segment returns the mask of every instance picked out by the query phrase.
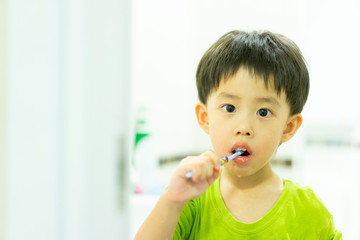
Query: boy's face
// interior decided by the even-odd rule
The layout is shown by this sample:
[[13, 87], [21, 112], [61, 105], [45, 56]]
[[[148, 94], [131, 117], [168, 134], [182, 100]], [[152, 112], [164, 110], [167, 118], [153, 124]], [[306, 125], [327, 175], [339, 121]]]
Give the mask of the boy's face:
[[290, 112], [289, 104], [287, 103], [285, 93], [278, 95], [271, 85], [266, 88], [264, 81], [256, 76], [249, 74], [248, 70], [244, 68], [240, 68], [234, 76], [226, 80], [221, 82], [218, 89], [210, 94], [206, 105], [199, 103], [196, 107], [198, 121], [203, 130], [209, 134], [216, 154], [220, 156], [227, 156], [232, 155], [237, 148], [246, 150], [245, 156], [239, 156], [225, 165], [226, 169], [236, 176], [248, 176], [256, 173], [266, 166], [275, 152], [280, 143], [287, 141], [293, 136], [302, 122], [302, 118], [300, 114], [289, 116]]

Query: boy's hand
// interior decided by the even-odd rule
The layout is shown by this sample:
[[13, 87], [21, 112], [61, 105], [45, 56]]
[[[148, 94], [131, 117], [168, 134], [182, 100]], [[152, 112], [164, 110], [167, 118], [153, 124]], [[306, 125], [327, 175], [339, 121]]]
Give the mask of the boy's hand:
[[[164, 193], [169, 201], [174, 204], [178, 204], [179, 206], [184, 205], [190, 200], [198, 197], [216, 180], [219, 175], [220, 171], [220, 160], [213, 151], [208, 151], [198, 156], [191, 156], [183, 159], [177, 168], [171, 180], [167, 189]], [[186, 178], [186, 174], [188, 171], [192, 171], [192, 178]]]

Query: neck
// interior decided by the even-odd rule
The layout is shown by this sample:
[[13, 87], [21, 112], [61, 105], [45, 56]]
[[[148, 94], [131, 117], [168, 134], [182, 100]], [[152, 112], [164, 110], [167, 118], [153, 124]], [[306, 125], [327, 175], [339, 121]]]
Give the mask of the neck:
[[255, 189], [258, 187], [264, 186], [270, 184], [282, 184], [282, 180], [272, 169], [269, 163], [268, 163], [259, 171], [254, 174], [247, 176], [235, 176], [230, 174], [226, 168], [224, 169], [222, 173], [222, 177], [232, 185], [232, 187], [236, 188], [240, 190], [248, 190]]

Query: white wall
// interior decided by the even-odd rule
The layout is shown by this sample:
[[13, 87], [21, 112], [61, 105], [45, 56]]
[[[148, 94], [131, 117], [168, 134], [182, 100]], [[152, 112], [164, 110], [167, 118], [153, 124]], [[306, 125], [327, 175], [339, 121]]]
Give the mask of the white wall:
[[300, 32], [302, 39], [303, 51], [307, 58], [311, 73], [311, 88], [310, 95], [305, 114], [309, 121], [314, 123], [347, 124], [359, 126], [359, 121], [360, 113], [353, 109], [360, 100], [360, 96], [358, 93], [358, 84], [360, 77], [357, 71], [359, 61], [357, 57], [360, 53], [360, 48], [358, 41], [360, 34], [357, 29], [360, 22], [360, 17], [358, 13], [360, 9], [360, 2], [350, 0], [340, 1], [311, 1], [310, 0], [302, 2], [302, 22]]

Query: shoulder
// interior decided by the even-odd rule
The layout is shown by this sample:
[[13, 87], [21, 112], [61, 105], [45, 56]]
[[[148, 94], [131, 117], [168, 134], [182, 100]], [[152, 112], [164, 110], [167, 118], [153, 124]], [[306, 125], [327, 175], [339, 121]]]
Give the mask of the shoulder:
[[302, 224], [302, 226], [306, 228], [306, 226], [310, 229], [317, 229], [318, 232], [322, 234], [331, 236], [334, 232], [334, 226], [333, 217], [326, 207], [322, 200], [317, 196], [311, 188], [307, 186], [303, 186], [297, 183], [293, 182], [289, 180], [285, 180], [285, 188], [287, 192], [286, 200], [288, 213], [292, 214], [296, 221]]
[[320, 211], [330, 215], [324, 204], [320, 198], [316, 195], [311, 187], [307, 186], [303, 186], [298, 183], [290, 181], [291, 180], [285, 180], [285, 185], [284, 189], [288, 192], [287, 196], [288, 200], [298, 208], [306, 208], [307, 210]]
[[316, 195], [311, 187], [307, 186], [303, 186], [298, 183], [290, 181], [291, 180], [286, 180], [284, 181], [285, 185], [284, 189], [286, 190], [288, 194], [288, 198], [292, 200], [295, 203], [300, 205], [301, 206], [306, 207], [310, 207], [322, 209], [326, 209], [325, 205], [323, 203], [320, 198]]

